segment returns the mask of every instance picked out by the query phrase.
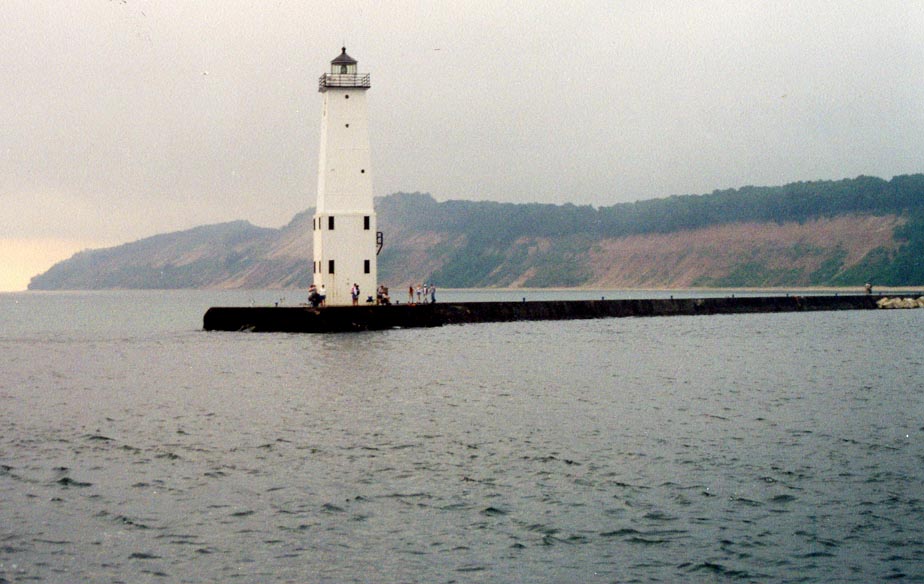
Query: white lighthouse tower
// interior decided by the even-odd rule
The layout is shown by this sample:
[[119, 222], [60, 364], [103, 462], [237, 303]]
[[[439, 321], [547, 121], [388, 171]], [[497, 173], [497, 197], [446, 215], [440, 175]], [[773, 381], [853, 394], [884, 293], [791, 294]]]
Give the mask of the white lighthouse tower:
[[376, 256], [382, 238], [377, 232], [372, 187], [366, 101], [366, 91], [371, 87], [370, 75], [357, 73], [357, 61], [349, 56], [344, 46], [340, 55], [331, 61], [330, 71], [319, 78], [319, 92], [324, 93], [319, 157], [317, 201], [313, 224], [314, 266], [314, 283], [319, 289], [323, 283], [326, 289], [327, 305], [352, 305], [351, 288], [356, 283], [360, 289], [359, 304], [365, 304], [367, 298], [376, 294], [377, 280]]

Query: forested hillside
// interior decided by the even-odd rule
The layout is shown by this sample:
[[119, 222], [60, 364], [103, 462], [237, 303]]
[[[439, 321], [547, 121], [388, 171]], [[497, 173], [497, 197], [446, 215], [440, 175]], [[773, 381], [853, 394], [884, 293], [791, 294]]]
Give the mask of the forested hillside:
[[[509, 204], [463, 201], [436, 202], [430, 195], [397, 193], [380, 201], [378, 211], [406, 229], [408, 235], [429, 233], [432, 240], [431, 279], [450, 287], [508, 286], [652, 285], [737, 286], [816, 285], [858, 285], [870, 280], [883, 284], [902, 285], [924, 282], [924, 175], [898, 176], [889, 181], [867, 176], [838, 181], [801, 182], [779, 187], [746, 187], [703, 195], [676, 196], [598, 208], [571, 205]], [[752, 231], [765, 233], [770, 226], [803, 225], [817, 223], [800, 235], [790, 229], [776, 245], [775, 253], [789, 262], [809, 256], [820, 260], [817, 270], [782, 270], [765, 266], [759, 256], [774, 256], [774, 249], [763, 250], [748, 246], [746, 234], [733, 242], [740, 260], [728, 269], [716, 265], [717, 271], [706, 269], [695, 278], [678, 281], [667, 273], [652, 281], [638, 276], [610, 283], [595, 276], [604, 260], [588, 263], [604, 247], [611, 249], [610, 262], [620, 264], [619, 246], [612, 243], [634, 236], [648, 236], [648, 241], [668, 241], [659, 235], [685, 233], [684, 238], [699, 230], [713, 229], [735, 225], [750, 225]], [[854, 233], [841, 231], [838, 241], [812, 243], [812, 230], [822, 229], [832, 218], [888, 217], [889, 239], [882, 240], [870, 224], [857, 220]], [[390, 247], [387, 266], [403, 255], [420, 254], [419, 250], [403, 249], [400, 244]], [[875, 243], [862, 257], [848, 257], [847, 248], [862, 247], [864, 242]], [[673, 257], [691, 251], [680, 248]]]
[[[924, 285], [924, 174], [897, 176], [889, 181], [868, 176], [836, 181], [800, 182], [778, 187], [746, 187], [700, 195], [683, 195], [604, 207], [459, 201], [438, 202], [426, 193], [399, 193], [376, 199], [378, 223], [385, 236], [385, 247], [379, 258], [380, 281], [393, 286], [430, 281], [441, 287], [548, 286], [638, 287], [860, 285], [867, 281], [882, 285]], [[111, 249], [82, 252], [32, 280], [31, 289], [96, 288], [301, 287], [311, 281], [310, 209], [281, 229], [262, 229], [243, 222], [207, 227], [151, 238]]]

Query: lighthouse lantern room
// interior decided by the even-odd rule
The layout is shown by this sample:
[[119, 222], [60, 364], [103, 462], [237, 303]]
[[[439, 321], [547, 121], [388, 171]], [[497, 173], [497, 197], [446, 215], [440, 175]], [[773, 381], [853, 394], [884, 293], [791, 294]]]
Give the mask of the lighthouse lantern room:
[[378, 245], [372, 186], [366, 100], [366, 91], [371, 87], [370, 75], [357, 73], [357, 61], [349, 56], [343, 47], [341, 54], [331, 61], [330, 71], [319, 78], [319, 91], [324, 95], [320, 141], [316, 213], [313, 220], [314, 282], [317, 287], [325, 286], [327, 298], [326, 305], [352, 305], [351, 289], [355, 283], [360, 289], [359, 302], [364, 304], [369, 297], [375, 297], [377, 284], [376, 256]]

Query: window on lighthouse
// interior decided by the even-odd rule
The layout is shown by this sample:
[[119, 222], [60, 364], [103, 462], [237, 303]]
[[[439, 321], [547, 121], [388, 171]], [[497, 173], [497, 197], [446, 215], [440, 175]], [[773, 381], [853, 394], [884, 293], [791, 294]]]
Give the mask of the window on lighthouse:
[[342, 74], [346, 74], [348, 73], [348, 69], [347, 65], [341, 65], [340, 72]]

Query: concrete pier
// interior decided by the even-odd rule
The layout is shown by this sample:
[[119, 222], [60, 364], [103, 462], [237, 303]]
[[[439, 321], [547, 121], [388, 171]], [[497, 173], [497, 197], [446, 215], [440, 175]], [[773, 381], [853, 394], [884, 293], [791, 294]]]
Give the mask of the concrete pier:
[[287, 307], [211, 307], [204, 316], [204, 329], [211, 331], [235, 331], [321, 333], [431, 327], [458, 324], [531, 320], [564, 320], [629, 317], [848, 310], [877, 310], [876, 295], [811, 295], [807, 296], [788, 296], [601, 300], [573, 301], [475, 302], [380, 306], [346, 306], [315, 308], [305, 306]]

